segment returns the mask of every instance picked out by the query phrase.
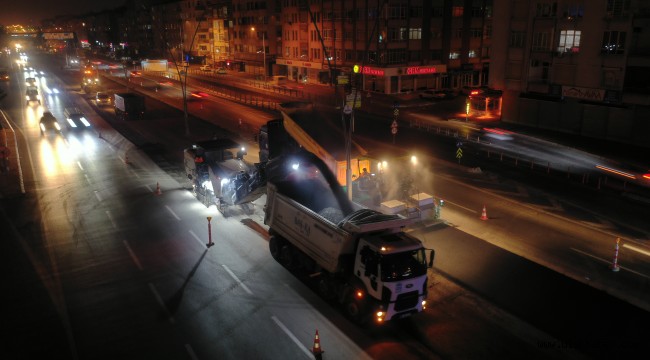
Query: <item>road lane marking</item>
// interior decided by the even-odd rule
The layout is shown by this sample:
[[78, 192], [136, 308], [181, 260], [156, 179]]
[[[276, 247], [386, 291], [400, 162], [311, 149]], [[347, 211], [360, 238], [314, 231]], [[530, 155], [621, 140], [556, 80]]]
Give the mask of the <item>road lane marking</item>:
[[102, 199], [98, 192], [99, 191], [94, 191], [94, 193], [99, 202], [102, 202]]
[[222, 266], [231, 277], [250, 295], [253, 295], [252, 291], [243, 283], [239, 280], [235, 274], [225, 265], [222, 265]]
[[473, 213], [478, 213], [478, 211], [473, 209], [472, 209], [462, 206], [459, 204], [447, 200], [443, 200], [445, 201], [445, 204], [451, 204], [455, 206]]
[[[613, 262], [612, 261], [605, 259], [603, 259], [594, 255], [588, 253], [574, 248], [570, 248], [570, 249], [579, 253], [590, 257], [594, 259], [598, 260], [607, 264], [611, 264]], [[622, 269], [637, 275], [645, 278], [650, 279], [650, 276], [644, 274], [631, 269], [626, 267], [622, 266], [619, 265], [620, 269]]]
[[313, 355], [309, 349], [304, 346], [288, 328], [275, 316], [272, 316], [271, 318], [281, 330], [285, 332], [285, 333], [310, 359], [313, 358]]
[[143, 270], [143, 268], [139, 260], [129, 245], [125, 239], [123, 242], [127, 249], [132, 259], [138, 268], [139, 270]]
[[82, 165], [78, 160], [77, 163], [77, 164], [81, 171], [82, 171], [83, 173], [84, 169]]
[[149, 192], [153, 192], [152, 188], [147, 184], [147, 185], [144, 186], [149, 190]]
[[170, 323], [174, 324], [175, 322], [174, 318], [173, 317], [167, 308], [158, 292], [157, 291], [152, 283], [148, 283], [149, 287], [153, 293], [155, 298], [168, 317]]
[[84, 172], [84, 177], [88, 184], [91, 185], [91, 182], [87, 174], [85, 173]]
[[197, 242], [201, 244], [201, 246], [205, 247], [206, 245], [206, 244], [202, 242], [200, 238], [191, 230], [189, 230], [189, 232], [193, 237], [193, 238], [197, 240]]
[[198, 360], [198, 358], [194, 352], [192, 348], [189, 344], [185, 344], [186, 351], [187, 351], [189, 355], [192, 360]]
[[647, 256], [650, 256], [650, 251], [645, 250], [637, 247], [633, 245], [627, 244], [623, 244], [623, 247], [629, 249]]
[[165, 206], [170, 213], [179, 221], [181, 220], [168, 205], [165, 205]]
[[113, 227], [113, 228], [117, 229], [117, 227], [112, 215], [111, 211], [107, 209], [106, 214], [110, 221]]

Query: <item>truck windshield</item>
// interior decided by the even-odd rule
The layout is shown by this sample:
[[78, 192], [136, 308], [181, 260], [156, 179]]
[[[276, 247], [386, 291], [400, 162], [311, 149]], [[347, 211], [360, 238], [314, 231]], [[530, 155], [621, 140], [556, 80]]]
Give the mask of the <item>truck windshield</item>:
[[381, 266], [381, 277], [382, 281], [395, 281], [404, 280], [420, 276], [425, 275], [427, 271], [426, 260], [424, 249], [416, 250], [382, 256], [380, 264]]

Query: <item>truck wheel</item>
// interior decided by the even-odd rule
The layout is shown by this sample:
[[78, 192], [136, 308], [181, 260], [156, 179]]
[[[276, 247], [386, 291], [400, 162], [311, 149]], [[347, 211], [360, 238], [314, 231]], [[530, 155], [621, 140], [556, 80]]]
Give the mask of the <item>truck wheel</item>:
[[332, 285], [330, 281], [326, 277], [322, 276], [321, 276], [319, 281], [318, 284], [318, 291], [324, 299], [328, 300], [332, 300], [335, 296], [335, 294], [332, 288]]
[[269, 240], [269, 249], [272, 256], [276, 261], [279, 261], [280, 257], [280, 244], [281, 246], [279, 239], [275, 236], [271, 236]]
[[356, 323], [360, 323], [362, 317], [361, 313], [362, 313], [361, 307], [359, 303], [356, 299], [352, 298], [351, 297], [345, 305], [345, 311], [347, 315], [350, 319], [351, 320]]
[[289, 270], [293, 270], [296, 268], [297, 264], [290, 244], [283, 244], [280, 249], [280, 262]]

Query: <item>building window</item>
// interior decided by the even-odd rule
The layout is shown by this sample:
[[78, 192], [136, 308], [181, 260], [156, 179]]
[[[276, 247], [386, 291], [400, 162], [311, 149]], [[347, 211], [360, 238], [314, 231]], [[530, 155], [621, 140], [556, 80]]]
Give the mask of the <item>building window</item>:
[[572, 52], [576, 53], [579, 52], [580, 41], [581, 35], [581, 31], [577, 30], [562, 30], [560, 33], [560, 37], [558, 47], [558, 52]]
[[539, 17], [552, 17], [556, 16], [557, 7], [557, 3], [548, 1], [549, 2], [541, 2], [537, 3], [536, 12], [536, 16]]
[[569, 4], [565, 13], [564, 12], [564, 17], [571, 20], [573, 19], [582, 18], [584, 15], [584, 5], [582, 4]]
[[477, 56], [477, 50], [470, 50], [468, 54], [468, 57], [471, 58], [476, 58]]
[[629, 11], [630, 5], [630, 0], [607, 0], [607, 4], [606, 11], [608, 17], [616, 17], [627, 16]]
[[470, 30], [472, 39], [473, 38], [480, 38], [483, 36], [483, 32], [482, 28], [471, 28]]
[[405, 63], [406, 61], [406, 51], [402, 49], [397, 49], [395, 50], [388, 50], [387, 55], [388, 58], [387, 61], [388, 64], [392, 64]]
[[455, 17], [462, 17], [463, 15], [464, 10], [463, 6], [453, 6], [452, 9], [452, 16]]
[[538, 32], [540, 33], [536, 33], [533, 35], [532, 46], [532, 50], [535, 51], [546, 51], [550, 49], [549, 33], [543, 32]]
[[422, 29], [420, 28], [410, 28], [409, 31], [409, 39], [414, 40], [420, 40], [422, 37]]
[[389, 6], [388, 13], [388, 18], [391, 19], [406, 19], [407, 15], [408, 8], [404, 5], [392, 5], [394, 6]]
[[525, 32], [521, 31], [513, 31], [511, 32], [510, 41], [510, 47], [516, 48], [520, 48], [524, 47], [525, 41], [525, 36], [526, 36]]
[[616, 31], [606, 31], [603, 35], [603, 39], [601, 51], [601, 54], [623, 54], [625, 50], [625, 46], [626, 32]]
[[457, 50], [451, 50], [449, 54], [449, 59], [455, 60], [453, 59], [459, 59], [460, 55], [460, 52]]
[[423, 8], [420, 6], [414, 6], [410, 8], [409, 14], [409, 18], [422, 18], [423, 16]]
[[419, 61], [422, 59], [421, 56], [421, 51], [409, 51], [409, 61]]

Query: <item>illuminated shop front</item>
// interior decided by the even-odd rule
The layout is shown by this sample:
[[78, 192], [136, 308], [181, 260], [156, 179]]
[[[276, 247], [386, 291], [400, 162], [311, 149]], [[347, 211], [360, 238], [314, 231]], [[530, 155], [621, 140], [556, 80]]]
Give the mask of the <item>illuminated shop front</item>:
[[405, 67], [381, 67], [363, 66], [355, 65], [353, 69], [357, 74], [362, 74], [363, 78], [362, 82], [363, 86], [362, 90], [390, 94], [409, 92], [430, 88], [442, 88], [442, 76], [447, 72], [446, 65], [413, 66]]

